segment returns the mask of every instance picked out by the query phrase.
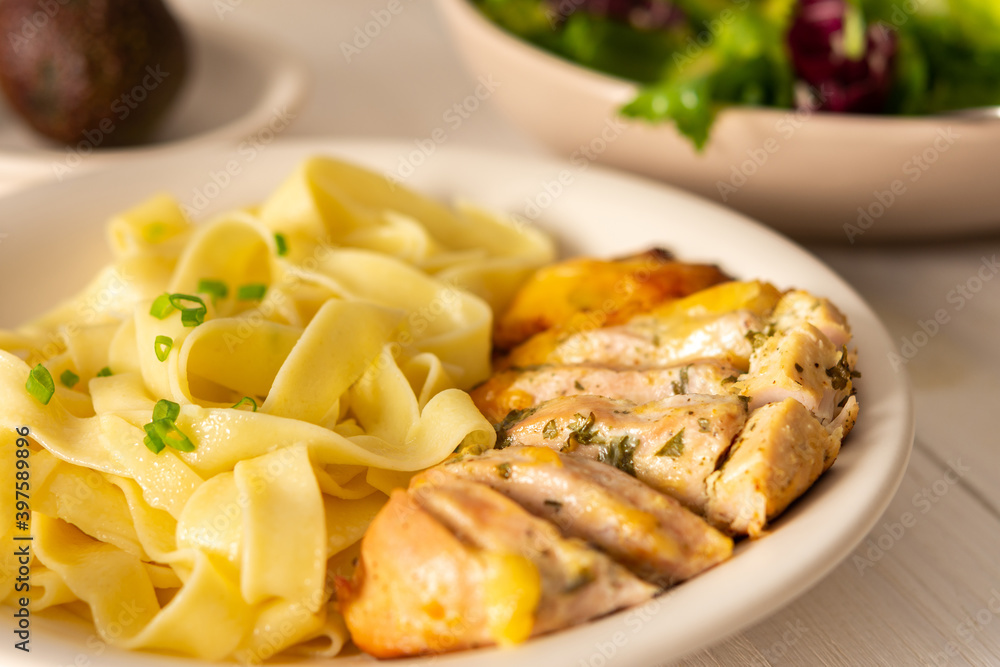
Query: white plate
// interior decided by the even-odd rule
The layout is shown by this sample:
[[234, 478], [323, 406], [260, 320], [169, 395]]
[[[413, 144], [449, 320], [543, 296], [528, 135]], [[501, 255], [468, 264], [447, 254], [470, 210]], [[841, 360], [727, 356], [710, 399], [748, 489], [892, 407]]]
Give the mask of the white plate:
[[307, 87], [308, 76], [304, 64], [271, 41], [239, 27], [232, 22], [215, 25], [180, 16], [188, 39], [190, 62], [187, 81], [162, 125], [148, 143], [136, 146], [92, 151], [89, 145], [66, 148], [40, 137], [9, 109], [4, 99], [0, 96], [0, 192], [26, 182], [60, 180], [75, 172], [165, 151], [197, 142], [241, 141], [259, 131], [264, 133], [287, 124], [301, 102]]
[[[741, 543], [734, 558], [645, 606], [529, 642], [511, 651], [486, 650], [436, 657], [435, 664], [486, 667], [493, 665], [649, 665], [675, 658], [723, 638], [763, 618], [808, 589], [850, 553], [872, 527], [892, 497], [904, 471], [914, 434], [909, 391], [904, 377], [890, 369], [891, 340], [871, 310], [846, 283], [808, 253], [764, 227], [696, 197], [632, 177], [595, 169], [578, 171], [568, 164], [449, 147], [440, 149], [406, 183], [440, 198], [462, 197], [501, 210], [523, 213], [527, 202], [545, 209], [537, 223], [557, 237], [565, 254], [615, 255], [656, 245], [673, 249], [682, 259], [715, 261], [735, 276], [770, 280], [780, 287], [801, 287], [832, 299], [850, 318], [859, 352], [861, 418], [832, 470], [777, 523], [772, 534], [752, 544]], [[8, 326], [49, 307], [57, 297], [70, 295], [110, 255], [104, 245], [104, 219], [155, 192], [169, 191], [189, 205], [209, 189], [213, 211], [258, 201], [288, 175], [302, 158], [319, 153], [344, 157], [386, 172], [393, 171], [413, 148], [410, 144], [310, 141], [273, 145], [251, 162], [225, 188], [207, 188], [226, 163], [238, 156], [226, 149], [194, 150], [92, 173], [58, 186], [38, 187], [0, 200], [0, 303], [0, 326]], [[0, 647], [0, 663], [6, 666], [97, 665], [104, 667], [175, 667], [192, 664], [173, 658], [108, 651], [87, 631], [36, 618], [30, 657], [13, 649], [10, 639]], [[428, 665], [429, 659], [394, 661], [393, 665]], [[353, 657], [336, 664], [353, 664], [367, 659]], [[0, 615], [9, 626], [10, 613]]]
[[933, 117], [899, 117], [797, 112], [779, 109], [735, 107], [720, 112], [705, 151], [700, 153], [669, 124], [653, 124], [620, 118], [616, 110], [636, 96], [636, 85], [574, 64], [511, 35], [487, 20], [466, 0], [437, 0], [456, 45], [475, 76], [489, 76], [497, 82], [495, 101], [517, 125], [564, 156], [597, 155], [599, 162], [652, 176], [732, 207], [796, 237], [858, 242], [876, 240], [931, 238], [1000, 230], [1000, 195], [996, 175], [1000, 152], [1000, 121]]

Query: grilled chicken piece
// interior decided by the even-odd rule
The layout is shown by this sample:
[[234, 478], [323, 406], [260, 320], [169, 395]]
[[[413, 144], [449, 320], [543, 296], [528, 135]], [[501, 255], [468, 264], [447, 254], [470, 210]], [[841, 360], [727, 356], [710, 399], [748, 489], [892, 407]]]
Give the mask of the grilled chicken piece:
[[777, 330], [782, 331], [789, 329], [799, 322], [807, 322], [821, 331], [836, 349], [844, 348], [851, 339], [851, 331], [845, 316], [827, 299], [816, 297], [803, 290], [792, 290], [783, 294], [774, 311], [772, 317]]
[[804, 406], [792, 398], [766, 405], [753, 412], [721, 468], [710, 476], [707, 483], [709, 496], [707, 516], [712, 523], [736, 534], [749, 534], [753, 539], [762, 535], [765, 525], [805, 491], [832, 465], [839, 452], [841, 442], [857, 413], [857, 402], [851, 397], [844, 411], [847, 419], [831, 432]]
[[699, 359], [715, 358], [743, 369], [747, 367], [752, 348], [748, 333], [763, 330], [765, 320], [781, 296], [772, 285], [756, 282], [728, 282], [660, 306], [647, 313], [636, 315], [623, 324], [596, 328], [593, 324], [572, 322], [540, 333], [513, 350], [503, 362], [507, 367], [525, 367], [548, 364], [586, 364], [620, 369], [661, 367], [689, 363]]
[[667, 300], [683, 297], [729, 279], [715, 266], [674, 262], [669, 253], [658, 248], [643, 253], [611, 261], [588, 258], [573, 259], [539, 269], [520, 290], [505, 314], [499, 319], [495, 328], [495, 345], [501, 349], [510, 349], [535, 334], [568, 321], [575, 315], [582, 313], [597, 314], [602, 320], [601, 325], [624, 321], [631, 314], [645, 311]]
[[761, 334], [762, 341], [751, 356], [749, 372], [733, 385], [733, 390], [750, 398], [750, 409], [754, 410], [767, 404], [793, 398], [810, 410], [824, 424], [830, 423], [853, 389], [852, 378], [857, 375], [852, 371], [847, 353], [835, 347], [821, 331], [808, 322], [801, 322], [786, 331], [779, 331], [769, 336]]
[[718, 360], [701, 360], [685, 365], [637, 370], [620, 370], [582, 365], [544, 366], [528, 369], [512, 369], [499, 372], [471, 392], [475, 404], [491, 422], [497, 423], [513, 410], [529, 408], [551, 399], [570, 395], [589, 394], [622, 399], [641, 404], [680, 394], [725, 394], [731, 391], [732, 384], [741, 372], [734, 367]]
[[489, 486], [507, 496], [529, 511], [558, 525], [564, 534], [586, 540], [645, 578], [665, 588], [695, 575], [730, 557], [733, 545], [731, 540], [672, 498], [614, 468], [595, 461], [559, 454], [548, 448], [532, 447], [510, 447], [503, 450], [493, 450], [480, 456], [462, 458], [446, 464], [443, 468], [457, 475]]
[[[859, 375], [853, 370], [857, 356], [846, 349], [851, 337], [850, 329], [843, 314], [826, 299], [817, 298], [799, 289], [783, 294], [772, 314], [767, 329], [749, 334], [754, 347], [748, 371], [731, 389], [750, 398], [751, 411], [767, 404], [793, 398], [804, 405], [826, 426], [832, 423], [853, 393], [853, 379]], [[842, 420], [846, 424], [853, 424], [853, 420], [846, 412]]]
[[706, 503], [705, 480], [712, 473], [746, 420], [746, 404], [736, 396], [680, 395], [637, 406], [631, 402], [596, 396], [584, 395], [554, 399], [522, 413], [512, 413], [499, 427], [499, 445], [524, 445], [543, 446], [611, 464], [655, 488], [674, 497], [693, 510], [703, 513]]
[[338, 600], [355, 644], [377, 658], [442, 652], [495, 644], [512, 644], [649, 600], [657, 590], [582, 541], [564, 538], [553, 524], [533, 516], [512, 501], [482, 484], [470, 482], [437, 468], [415, 477], [408, 492], [396, 491], [368, 529], [362, 542], [360, 561], [352, 583], [339, 578], [336, 583]]

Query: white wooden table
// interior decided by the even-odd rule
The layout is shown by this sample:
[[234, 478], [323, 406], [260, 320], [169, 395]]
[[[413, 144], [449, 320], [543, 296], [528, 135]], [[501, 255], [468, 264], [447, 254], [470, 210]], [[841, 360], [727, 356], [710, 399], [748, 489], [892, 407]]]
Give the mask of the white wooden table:
[[[685, 665], [1000, 665], [1000, 426], [1000, 279], [983, 281], [978, 292], [951, 292], [961, 286], [976, 287], [976, 273], [1000, 256], [1000, 235], [978, 241], [882, 247], [814, 246], [813, 250], [851, 282], [878, 312], [899, 344], [915, 335], [942, 308], [949, 318], [932, 337], [915, 336], [922, 345], [906, 365], [915, 393], [918, 435], [908, 472], [894, 501], [865, 542], [821, 583], [775, 615], [678, 663]], [[463, 69], [430, 2], [399, 0], [402, 10], [365, 43], [356, 32], [389, 4], [386, 0], [174, 0], [186, 16], [258, 30], [302, 56], [312, 70], [312, 91], [286, 136], [393, 137], [412, 141], [429, 138], [435, 129], [448, 126], [446, 142], [541, 155], [546, 151], [511, 126], [487, 100], [453, 129], [444, 114], [473, 91], [477, 80]]]

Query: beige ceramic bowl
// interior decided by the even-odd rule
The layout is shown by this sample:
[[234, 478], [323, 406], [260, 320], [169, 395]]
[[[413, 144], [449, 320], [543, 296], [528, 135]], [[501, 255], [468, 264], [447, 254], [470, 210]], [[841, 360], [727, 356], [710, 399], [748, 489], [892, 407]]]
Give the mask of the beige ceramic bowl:
[[795, 237], [853, 242], [950, 237], [1000, 230], [1000, 118], [973, 120], [946, 116], [917, 118], [839, 115], [759, 108], [734, 108], [720, 113], [705, 151], [700, 154], [670, 126], [625, 120], [616, 111], [634, 96], [635, 85], [570, 63], [509, 34], [485, 19], [467, 0], [438, 0], [438, 5], [467, 64], [476, 76], [491, 76], [498, 85], [493, 97], [508, 116], [527, 132], [570, 159], [574, 169], [584, 169], [592, 160], [647, 175], [726, 204]]

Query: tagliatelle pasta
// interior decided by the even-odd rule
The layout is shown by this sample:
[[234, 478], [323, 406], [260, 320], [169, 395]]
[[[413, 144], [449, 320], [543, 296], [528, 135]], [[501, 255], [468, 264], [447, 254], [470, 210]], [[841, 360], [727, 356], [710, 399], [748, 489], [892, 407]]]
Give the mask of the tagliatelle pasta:
[[335, 656], [349, 637], [331, 598], [333, 576], [349, 574], [358, 541], [391, 490], [460, 447], [491, 448], [496, 435], [464, 390], [489, 375], [492, 318], [531, 271], [554, 257], [551, 242], [538, 232], [464, 205], [451, 209], [359, 168], [322, 157], [305, 162], [267, 201], [194, 225], [171, 197], [157, 196], [111, 220], [108, 229], [114, 260], [77, 296], [17, 331], [0, 331], [0, 464], [6, 473], [0, 492], [0, 516], [16, 515], [15, 470], [30, 469], [30, 526], [4, 526], [0, 563], [0, 598], [14, 607], [25, 593], [17, 583], [16, 537], [32, 536], [30, 608], [34, 613], [59, 608], [87, 617], [105, 642], [119, 647], [256, 663], [281, 651]]

